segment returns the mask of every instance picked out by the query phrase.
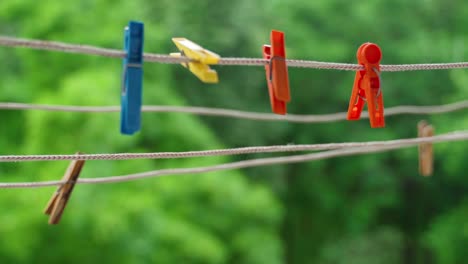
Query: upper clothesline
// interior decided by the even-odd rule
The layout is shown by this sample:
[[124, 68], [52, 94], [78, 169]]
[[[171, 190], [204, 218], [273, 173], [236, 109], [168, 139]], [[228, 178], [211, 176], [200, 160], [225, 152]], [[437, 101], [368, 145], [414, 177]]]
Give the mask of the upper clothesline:
[[384, 112], [384, 105], [380, 71], [432, 70], [468, 68], [468, 62], [423, 64], [381, 65], [382, 52], [377, 44], [371, 43], [365, 43], [360, 46], [357, 53], [358, 64], [336, 63], [302, 60], [292, 60], [286, 58], [286, 48], [284, 32], [271, 30], [270, 44], [263, 45], [263, 58], [223, 58], [217, 54], [208, 50], [185, 38], [173, 38], [172, 40], [180, 52], [167, 55], [161, 54], [149, 54], [143, 52], [144, 34], [144, 23], [136, 21], [130, 21], [124, 31], [124, 51], [90, 46], [38, 40], [32, 40], [0, 36], [0, 45], [14, 47], [19, 47], [103, 56], [123, 59], [123, 67], [121, 97], [121, 113], [120, 130], [122, 134], [132, 135], [140, 130], [141, 124], [143, 77], [143, 61], [181, 64], [187, 68], [204, 83], [218, 83], [219, 79], [215, 70], [211, 69], [211, 65], [236, 65], [261, 66], [265, 67], [271, 108], [274, 113], [280, 115], [287, 115], [287, 105], [291, 100], [291, 95], [287, 67], [299, 67], [356, 71], [356, 75], [352, 91], [346, 119], [351, 120], [359, 120], [365, 104], [368, 104], [368, 116], [372, 128], [385, 127]]
[[[127, 53], [121, 50], [111, 49], [93, 46], [67, 43], [53, 41], [37, 40], [20, 38], [5, 36], [0, 36], [0, 46], [29, 48], [33, 49], [92, 55], [114, 58], [125, 58]], [[407, 64], [381, 65], [381, 71], [395, 72], [402, 71], [435, 70], [455, 69], [468, 68], [468, 62], [455, 62], [453, 63], [437, 63]], [[363, 70], [363, 66], [358, 64], [327, 62], [308, 60], [286, 59], [287, 66], [292, 67], [322, 69], [335, 70], [356, 71]], [[259, 58], [238, 58], [230, 57], [228, 58], [220, 58], [218, 65], [243, 66], [264, 66], [268, 64], [270, 60]], [[179, 64], [193, 61], [187, 57], [176, 57], [164, 54], [143, 53], [143, 60], [146, 62], [151, 62], [169, 64]]]

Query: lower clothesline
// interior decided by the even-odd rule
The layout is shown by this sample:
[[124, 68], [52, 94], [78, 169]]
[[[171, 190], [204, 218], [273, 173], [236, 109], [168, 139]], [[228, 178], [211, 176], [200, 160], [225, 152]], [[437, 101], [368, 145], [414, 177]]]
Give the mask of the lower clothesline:
[[468, 134], [468, 130], [464, 131], [456, 131], [449, 133], [431, 137], [403, 139], [380, 141], [356, 142], [331, 143], [319, 144], [278, 145], [270, 146], [257, 146], [237, 148], [207, 150], [199, 151], [169, 152], [133, 153], [117, 153], [95, 154], [82, 154], [62, 155], [58, 154], [46, 155], [0, 155], [0, 162], [20, 162], [43, 161], [83, 160], [122, 160], [145, 159], [173, 159], [218, 156], [250, 154], [288, 152], [293, 152], [314, 151], [362, 147], [383, 147], [406, 144], [439, 142], [437, 141], [453, 138], [459, 139]]
[[[336, 157], [358, 155], [363, 154], [383, 152], [393, 150], [417, 146], [423, 143], [433, 143], [463, 141], [468, 140], [468, 131], [457, 131], [453, 132], [431, 137], [400, 140], [389, 144], [389, 141], [381, 141], [385, 144], [354, 147], [348, 147], [330, 150], [316, 153], [288, 156], [268, 158], [254, 159], [203, 167], [188, 168], [166, 169], [126, 175], [104, 177], [98, 178], [81, 178], [75, 183], [82, 184], [96, 184], [124, 182], [153, 177], [174, 176], [188, 174], [196, 174], [235, 169], [272, 165], [296, 163], [326, 159]], [[13, 183], [0, 183], [0, 188], [37, 188], [51, 186], [59, 186], [68, 182], [62, 180], [60, 181], [21, 182]]]

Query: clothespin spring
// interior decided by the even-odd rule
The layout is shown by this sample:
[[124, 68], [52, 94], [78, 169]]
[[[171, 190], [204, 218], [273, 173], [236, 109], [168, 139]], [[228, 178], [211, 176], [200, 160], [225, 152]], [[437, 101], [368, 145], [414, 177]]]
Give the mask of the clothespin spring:
[[269, 60], [269, 81], [272, 82], [273, 80], [273, 60], [280, 60], [285, 61], [286, 59], [282, 57], [276, 56], [272, 56]]
[[[184, 50], [180, 50], [180, 55], [181, 57], [185, 57], [188, 58], [186, 55]], [[182, 64], [185, 65], [186, 68], [190, 70], [190, 64], [189, 62], [186, 62]]]
[[129, 68], [142, 68], [142, 64], [136, 63], [127, 63], [124, 67], [122, 77], [122, 95], [125, 95], [127, 91], [126, 88], [125, 81], [127, 77], [128, 69]]
[[[376, 74], [378, 76], [379, 82], [379, 88], [377, 93], [375, 97], [375, 100], [381, 94], [382, 88], [382, 80], [380, 72], [377, 68], [373, 67], [372, 68], [372, 69]], [[359, 93], [358, 94], [358, 95], [362, 100], [367, 101], [367, 99]], [[376, 106], [378, 106], [378, 102], [376, 102]], [[357, 100], [356, 101], [357, 103]], [[378, 107], [377, 108], [378, 110]]]

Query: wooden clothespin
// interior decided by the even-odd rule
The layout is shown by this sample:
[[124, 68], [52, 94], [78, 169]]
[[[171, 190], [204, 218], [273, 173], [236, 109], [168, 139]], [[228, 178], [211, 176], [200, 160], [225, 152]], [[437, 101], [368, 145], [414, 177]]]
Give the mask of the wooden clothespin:
[[[433, 171], [433, 143], [423, 143], [418, 146], [419, 156], [419, 171], [422, 176], [428, 176], [432, 175]], [[433, 126], [429, 125], [424, 119], [417, 124], [418, 132], [418, 138], [426, 137], [430, 137], [434, 135], [434, 130]]]
[[272, 29], [270, 39], [272, 45], [263, 45], [263, 58], [269, 60], [269, 63], [265, 65], [265, 69], [272, 111], [277, 114], [284, 115], [287, 113], [286, 105], [291, 99], [288, 73], [288, 69], [286, 63], [286, 53], [284, 32], [273, 30]]
[[350, 99], [347, 118], [349, 120], [357, 120], [359, 119], [365, 103], [367, 102], [371, 128], [379, 128], [385, 126], [384, 115], [384, 109], [382, 92], [381, 88], [380, 67], [380, 61], [382, 57], [382, 53], [378, 45], [371, 43], [365, 43], [358, 48], [357, 55], [358, 63], [364, 66], [364, 70], [360, 70], [356, 74], [352, 92]]
[[[80, 174], [82, 168], [85, 162], [84, 160], [73, 160], [70, 164], [63, 178], [66, 182], [58, 188], [49, 201], [45, 209], [44, 213], [49, 216], [49, 224], [58, 224], [72, 192], [74, 188], [76, 182]], [[78, 152], [77, 154], [82, 154]]]
[[176, 57], [186, 56], [193, 61], [186, 63], [181, 64], [187, 68], [204, 83], [219, 83], [217, 72], [208, 66], [211, 65], [218, 64], [220, 57], [219, 55], [203, 48], [197, 44], [187, 39], [183, 38], [173, 38], [172, 40], [180, 51], [180, 53], [172, 53], [169, 55]]

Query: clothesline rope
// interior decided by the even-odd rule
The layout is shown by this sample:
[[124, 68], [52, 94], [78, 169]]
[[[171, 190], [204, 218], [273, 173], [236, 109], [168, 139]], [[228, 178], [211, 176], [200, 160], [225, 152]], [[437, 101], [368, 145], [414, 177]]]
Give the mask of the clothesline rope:
[[[269, 158], [255, 159], [210, 166], [190, 168], [165, 169], [133, 174], [96, 178], [82, 178], [77, 181], [78, 184], [98, 184], [124, 182], [153, 177], [174, 176], [188, 174], [196, 174], [235, 169], [263, 166], [305, 162], [343, 156], [347, 156], [372, 153], [382, 152], [419, 145], [424, 142], [430, 142], [434, 143], [460, 141], [468, 139], [468, 132], [457, 132], [421, 139], [413, 139], [385, 146], [369, 146], [345, 148], [332, 150], [309, 154], [290, 156]], [[39, 182], [0, 183], [0, 188], [36, 188], [61, 185], [66, 181], [42, 181]]]
[[466, 131], [455, 131], [451, 133], [427, 138], [422, 138], [404, 139], [381, 141], [361, 142], [350, 142], [338, 143], [316, 144], [286, 145], [248, 147], [199, 151], [173, 152], [134, 153], [95, 154], [52, 155], [0, 155], [0, 162], [16, 162], [39, 161], [77, 160], [119, 160], [142, 159], [166, 159], [187, 158], [213, 156], [236, 155], [244, 154], [263, 153], [290, 152], [312, 151], [337, 149], [341, 148], [370, 147], [382, 147], [405, 144], [436, 142], [452, 137], [459, 139], [468, 138], [468, 130]]
[[[142, 112], [179, 113], [184, 113], [208, 116], [217, 116], [264, 121], [285, 121], [299, 123], [309, 123], [332, 122], [346, 120], [347, 113], [343, 112], [339, 113], [312, 115], [302, 115], [288, 114], [284, 116], [267, 113], [261, 113], [227, 109], [216, 108], [198, 107], [168, 106], [142, 106]], [[4, 102], [0, 102], [0, 110], [35, 110], [65, 112], [86, 112], [93, 113], [120, 112], [120, 106], [76, 106], [54, 105], [31, 104]], [[406, 114], [439, 114], [462, 110], [468, 108], [468, 100], [443, 105], [423, 106], [403, 106], [389, 107], [385, 109], [385, 115], [388, 116]], [[368, 118], [368, 112], [363, 112], [361, 118]]]
[[[328, 158], [386, 151], [413, 146], [429, 142], [433, 143], [468, 140], [468, 131], [457, 131], [455, 132], [432, 137], [389, 141], [371, 142], [357, 142], [305, 145], [267, 146], [201, 151], [154, 153], [128, 153], [106, 154], [71, 155], [16, 155], [0, 156], [0, 162], [54, 160], [72, 160], [76, 159], [99, 160], [113, 160], [151, 158], [173, 158], [196, 157], [216, 155], [232, 155], [254, 153], [326, 150], [322, 152], [302, 155], [248, 160], [211, 166], [191, 168], [166, 169], [126, 175], [97, 178], [79, 179], [77, 183], [97, 184], [102, 183], [122, 182], [151, 177], [201, 173], [233, 169], [301, 162], [324, 159]], [[256, 113], [233, 110], [198, 107], [146, 106], [142, 110], [146, 112], [173, 112], [242, 118], [256, 120], [271, 120], [307, 123], [320, 122], [331, 122], [346, 119], [346, 113], [340, 113], [321, 115], [295, 115], [279, 116], [271, 114]], [[0, 46], [17, 47], [72, 53], [76, 53], [116, 58], [123, 58], [127, 55], [124, 51], [84, 45], [80, 45], [49, 41], [23, 39], [11, 37], [0, 36]], [[121, 107], [90, 107], [41, 105], [10, 103], [0, 103], [0, 109], [20, 109], [56, 111], [89, 112], [119, 112]], [[429, 114], [449, 112], [468, 108], [468, 101], [463, 101], [452, 104], [439, 106], [400, 106], [386, 109], [386, 115], [409, 114]], [[381, 65], [381, 71], [441, 70], [446, 69], [468, 68], [468, 62], [449, 63]], [[357, 64], [322, 62], [318, 61], [287, 59], [286, 63], [290, 67], [355, 71], [363, 70], [362, 66]], [[219, 65], [265, 66], [270, 61], [262, 58], [220, 58]], [[185, 63], [191, 60], [185, 57], [174, 57], [164, 54], [156, 54], [144, 53], [143, 58], [145, 62], [155, 62], [173, 64]], [[43, 182], [0, 183], [0, 188], [33, 188], [60, 185], [66, 183], [62, 181], [47, 181]], [[368, 117], [367, 113], [363, 113], [363, 117]]]
[[[124, 51], [97, 47], [86, 45], [71, 44], [52, 41], [36, 40], [26, 39], [4, 36], [0, 36], [0, 46], [17, 47], [21, 47], [34, 49], [93, 55], [115, 58], [124, 58], [126, 54]], [[457, 62], [453, 63], [410, 64], [390, 65], [381, 65], [381, 71], [393, 71], [436, 70], [464, 68], [468, 68], [468, 62]], [[288, 67], [296, 67], [322, 69], [355, 71], [362, 70], [363, 66], [356, 64], [322, 62], [318, 61], [286, 59]], [[225, 65], [264, 66], [268, 64], [269, 60], [258, 58], [221, 58], [218, 65]], [[142, 58], [147, 62], [154, 62], [171, 64], [188, 63], [190, 59], [183, 57], [173, 57], [169, 55], [144, 53]]]

